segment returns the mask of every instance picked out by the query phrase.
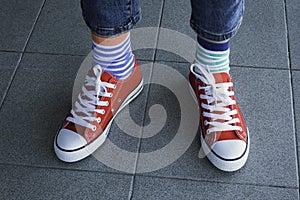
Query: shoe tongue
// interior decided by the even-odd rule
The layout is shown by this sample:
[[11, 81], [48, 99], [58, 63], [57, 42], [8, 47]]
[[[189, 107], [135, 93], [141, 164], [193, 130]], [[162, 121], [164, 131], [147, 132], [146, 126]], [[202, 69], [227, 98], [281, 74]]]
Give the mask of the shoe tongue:
[[101, 81], [105, 82], [109, 82], [111, 78], [115, 77], [111, 74], [107, 72], [103, 71], [101, 77]]
[[229, 74], [225, 72], [220, 72], [222, 73], [213, 73], [214, 79], [215, 77], [215, 82], [217, 83], [221, 83], [230, 82], [231, 77], [230, 76]]
[[[220, 72], [222, 73], [213, 73], [214, 78], [216, 83], [220, 83], [231, 82], [231, 78], [229, 74], [225, 72]], [[220, 134], [218, 139], [219, 141], [223, 140], [234, 139], [239, 139], [237, 135], [236, 136], [235, 131], [223, 131], [221, 135]], [[228, 108], [230, 108], [230, 106], [225, 106]]]

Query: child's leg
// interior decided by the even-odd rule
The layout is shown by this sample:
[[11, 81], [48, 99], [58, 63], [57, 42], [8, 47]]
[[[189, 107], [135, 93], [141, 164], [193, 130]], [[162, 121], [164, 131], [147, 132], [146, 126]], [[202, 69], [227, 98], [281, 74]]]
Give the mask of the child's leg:
[[199, 103], [199, 107], [201, 123], [201, 129], [202, 147], [208, 158], [217, 168], [226, 171], [234, 171], [240, 169], [245, 163], [247, 159], [249, 150], [249, 135], [241, 112], [235, 100], [234, 91], [232, 80], [229, 74], [229, 66], [230, 40], [236, 33], [241, 23], [244, 11], [244, 0], [213, 1], [209, 0], [191, 0], [192, 7], [191, 26], [198, 35], [195, 62], [191, 67], [190, 79], [190, 83], [194, 93]]
[[141, 71], [131, 51], [129, 31], [137, 24], [140, 19], [141, 12], [138, 0], [130, 0], [126, 1], [114, 0], [81, 0], [84, 19], [92, 32], [93, 54], [94, 63], [87, 75], [81, 91], [73, 108], [66, 118], [59, 132], [55, 137], [54, 148], [59, 159], [68, 162], [74, 162], [82, 159], [92, 154], [99, 146], [103, 144], [109, 132], [111, 123], [119, 111], [125, 107], [130, 102], [137, 97], [143, 87], [142, 76]]

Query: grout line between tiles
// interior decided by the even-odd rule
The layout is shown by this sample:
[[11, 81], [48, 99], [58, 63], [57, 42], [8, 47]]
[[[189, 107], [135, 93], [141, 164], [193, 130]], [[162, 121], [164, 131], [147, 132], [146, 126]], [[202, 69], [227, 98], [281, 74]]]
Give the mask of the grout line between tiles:
[[[242, 65], [230, 64], [230, 67], [240, 67], [247, 68], [260, 69], [264, 69], [281, 70], [285, 70], [300, 71], [300, 69], [296, 69], [292, 68], [291, 69], [287, 68], [283, 68], [269, 67], [260, 66]], [[76, 56], [80, 57], [84, 57], [87, 55], [81, 54], [77, 54], [59, 53], [42, 52], [38, 52], [26, 51], [25, 54], [33, 54], [44, 55], [63, 56], [72, 56], [76, 57]], [[156, 59], [154, 62], [159, 62], [178, 63], [189, 63], [185, 61], [167, 60], [166, 60]], [[0, 53], [23, 53], [20, 51], [4, 51], [0, 50]], [[154, 60], [150, 59], [137, 58], [138, 61], [148, 61], [153, 62], [153, 61]]]
[[[143, 128], [141, 128], [140, 135], [140, 137], [138, 141], [137, 148], [137, 152], [134, 165], [133, 176], [131, 181], [130, 192], [129, 190], [128, 200], [131, 200], [134, 188], [135, 176], [137, 168], [138, 161], [140, 148], [141, 144], [141, 138], [143, 134]], [[147, 109], [147, 100], [149, 95], [150, 87], [151, 86], [147, 87], [145, 105], [143, 113], [142, 126], [144, 125], [145, 116]], [[153, 61], [149, 61], [152, 62], [150, 70], [150, 74], [148, 82], [150, 82], [152, 76], [153, 66]]]
[[0, 110], [2, 109], [3, 105], [9, 90], [12, 84], [13, 80], [20, 65], [22, 59], [24, 55], [24, 53], [26, 49], [30, 39], [35, 27], [38, 20], [41, 14], [41, 12], [45, 4], [46, 0], [42, 0], [44, 1], [42, 2], [38, 12], [35, 18], [32, 26], [29, 33], [24, 45], [22, 49], [22, 51], [17, 62], [12, 74], [5, 90], [2, 98], [0, 102]]
[[190, 178], [191, 177], [184, 177], [186, 178], [178, 177], [164, 176], [148, 175], [140, 174], [136, 174], [136, 176], [141, 177], [153, 178], [164, 179], [168, 179], [184, 181], [192, 181], [196, 182], [211, 183], [221, 184], [232, 185], [239, 185], [250, 186], [267, 187], [279, 188], [290, 189], [299, 189], [298, 187], [288, 186], [273, 185], [269, 184], [270, 185], [264, 184], [260, 184], [246, 183], [242, 183], [226, 182], [220, 181], [208, 180], [202, 179], [202, 180]]
[[24, 52], [27, 54], [34, 54], [43, 55], [47, 55], [62, 56], [72, 56], [85, 57], [88, 55], [86, 54], [76, 54], [66, 53], [62, 53], [46, 52], [41, 52], [29, 51]]
[[0, 53], [22, 53], [22, 51], [14, 50], [0, 50]]
[[118, 172], [108, 171], [101, 171], [86, 169], [72, 168], [68, 168], [52, 166], [51, 166], [33, 165], [17, 163], [1, 163], [0, 161], [0, 166], [13, 166], [22, 167], [33, 168], [49, 170], [56, 170], [69, 171], [86, 172], [100, 173], [105, 174], [120, 175], [129, 176], [133, 176], [133, 174], [129, 173], [122, 172], [116, 171]]
[[[288, 68], [282, 68], [270, 67], [256, 66], [244, 65], [240, 65], [230, 64], [230, 67], [236, 68], [237, 67], [249, 68], [254, 69], [263, 69], [280, 70], [287, 71], [291, 69]], [[168, 60], [164, 60], [158, 59], [160, 60], [155, 60], [155, 62], [160, 62], [175, 63], [181, 64], [182, 63], [189, 63], [186, 61], [182, 61]], [[292, 69], [294, 71], [300, 71], [300, 69]]]
[[129, 189], [128, 200], [131, 200], [132, 198], [134, 187], [135, 176], [134, 174], [131, 178], [130, 188]]
[[[290, 89], [291, 97], [291, 103], [293, 119], [294, 140], [295, 152], [296, 167], [297, 175], [296, 173], [298, 185], [299, 188], [299, 162], [298, 157], [299, 151], [297, 139], [297, 133], [296, 120], [295, 105], [294, 90], [294, 86], [292, 68], [291, 58], [290, 51], [291, 53], [290, 47], [289, 26], [288, 22], [287, 9], [287, 0], [283, 0], [284, 6], [284, 16], [285, 20], [286, 36], [287, 47], [288, 53], [287, 51], [288, 61], [289, 71], [290, 81], [290, 85], [291, 91]], [[298, 191], [298, 196], [299, 194], [299, 189]]]
[[[158, 24], [158, 27], [155, 39], [156, 40], [155, 45], [155, 49], [151, 66], [150, 71], [149, 81], [150, 83], [153, 75], [153, 73], [154, 64], [156, 57], [157, 49], [159, 37], [160, 29], [162, 21], [162, 17], [164, 8], [165, 0], [162, 0], [161, 5], [160, 12], [159, 16], [160, 16]], [[143, 129], [142, 127], [141, 136], [139, 139], [137, 151], [137, 154], [135, 162], [133, 178], [132, 179], [131, 185], [129, 193], [128, 200], [131, 200], [134, 190], [134, 185], [137, 167], [138, 163], [139, 155], [141, 149], [141, 145], [143, 133]], [[147, 113], [148, 100], [151, 86], [149, 84], [148, 90], [147, 88], [145, 107], [143, 113], [144, 113], [143, 116], [142, 124], [144, 127], [145, 121], [145, 117]]]

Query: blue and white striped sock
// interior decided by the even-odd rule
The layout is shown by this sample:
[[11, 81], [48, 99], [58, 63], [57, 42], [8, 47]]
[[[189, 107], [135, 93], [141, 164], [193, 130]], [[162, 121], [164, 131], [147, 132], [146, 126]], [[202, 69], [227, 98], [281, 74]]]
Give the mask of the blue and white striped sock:
[[196, 49], [196, 57], [195, 62], [203, 66], [207, 66], [210, 70], [210, 72], [215, 73], [225, 72], [229, 73], [230, 68], [229, 65], [229, 56], [230, 50], [229, 45], [230, 45], [229, 41], [225, 43], [220, 44], [218, 43], [212, 43], [204, 40], [198, 37], [198, 43]]
[[120, 79], [124, 79], [128, 77], [130, 75], [134, 68], [134, 56], [132, 53], [130, 39], [130, 33], [125, 40], [121, 43], [117, 45], [113, 46], [104, 46], [100, 44], [98, 44], [93, 41], [93, 55], [94, 65], [99, 64], [103, 70], [113, 75], [117, 78]]

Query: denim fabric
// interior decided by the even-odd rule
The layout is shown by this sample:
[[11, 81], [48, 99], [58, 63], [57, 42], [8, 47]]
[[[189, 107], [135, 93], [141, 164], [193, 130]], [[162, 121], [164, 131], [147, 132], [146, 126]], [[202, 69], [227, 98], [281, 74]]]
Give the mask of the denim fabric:
[[[232, 38], [237, 32], [242, 20], [244, 12], [244, 0], [191, 0], [192, 12], [190, 22], [190, 24], [193, 29], [200, 37], [215, 41], [221, 41]], [[82, 13], [86, 23], [93, 33], [99, 36], [109, 37], [121, 34], [134, 28], [141, 18], [141, 9], [139, 0], [81, 0]]]
[[99, 36], [106, 37], [115, 36], [133, 29], [136, 25], [141, 19], [141, 11], [140, 4], [139, 0], [81, 0], [82, 15], [87, 25], [91, 30], [95, 34]]
[[242, 21], [244, 13], [244, 0], [191, 0], [192, 12], [190, 22], [190, 24], [193, 29], [200, 37], [211, 40], [216, 41], [221, 41], [229, 39], [235, 35]]

